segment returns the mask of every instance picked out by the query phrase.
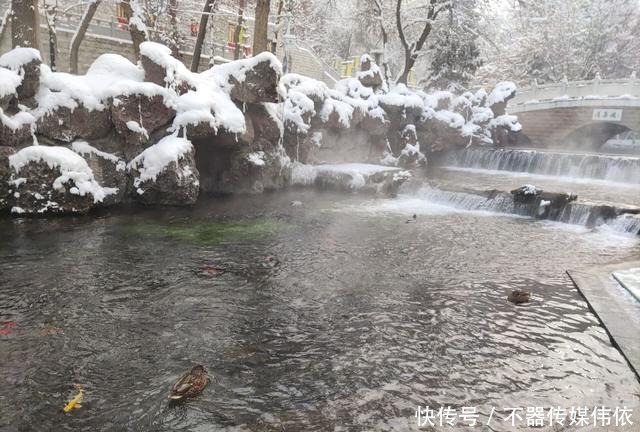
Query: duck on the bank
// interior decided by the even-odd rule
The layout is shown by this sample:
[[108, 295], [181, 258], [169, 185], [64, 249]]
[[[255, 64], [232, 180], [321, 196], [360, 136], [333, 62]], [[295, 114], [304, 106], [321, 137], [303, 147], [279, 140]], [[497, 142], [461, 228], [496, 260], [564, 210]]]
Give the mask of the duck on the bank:
[[176, 401], [194, 397], [200, 394], [208, 384], [210, 382], [207, 371], [202, 365], [196, 365], [188, 372], [187, 372], [180, 377], [173, 387], [169, 399]]
[[407, 223], [411, 223], [416, 221], [417, 219], [417, 215], [415, 214], [414, 213], [411, 219], [407, 219], [406, 222]]
[[521, 304], [529, 302], [531, 298], [531, 294], [529, 291], [519, 290], [513, 290], [508, 296], [508, 301], [509, 301], [515, 304]]

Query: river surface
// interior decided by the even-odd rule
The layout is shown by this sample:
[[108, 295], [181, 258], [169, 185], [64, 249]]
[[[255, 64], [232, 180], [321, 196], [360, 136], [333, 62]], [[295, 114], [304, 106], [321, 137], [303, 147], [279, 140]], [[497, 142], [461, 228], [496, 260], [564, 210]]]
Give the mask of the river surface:
[[[568, 269], [639, 258], [640, 246], [637, 238], [563, 224], [435, 206], [410, 196], [382, 199], [305, 191], [293, 191], [259, 196], [202, 200], [195, 209], [112, 211], [88, 217], [57, 219], [0, 219], [0, 344], [0, 431], [322, 431], [419, 430], [414, 416], [417, 407], [476, 407], [485, 427], [470, 428], [461, 423], [449, 430], [519, 430], [503, 420], [506, 408], [600, 406], [633, 408], [635, 421], [640, 422], [640, 384], [564, 272]], [[200, 397], [183, 405], [168, 406], [167, 394], [178, 376], [200, 362], [214, 379]], [[534, 301], [519, 308], [505, 300], [511, 289], [531, 289]], [[64, 415], [62, 408], [74, 394], [74, 382], [84, 388], [82, 407]]]

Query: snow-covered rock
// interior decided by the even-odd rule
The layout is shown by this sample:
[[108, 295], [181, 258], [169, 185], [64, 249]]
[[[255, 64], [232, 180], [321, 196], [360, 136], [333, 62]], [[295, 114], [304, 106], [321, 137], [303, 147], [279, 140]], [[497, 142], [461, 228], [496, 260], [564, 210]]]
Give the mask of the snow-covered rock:
[[11, 102], [17, 97], [17, 90], [22, 82], [22, 76], [15, 71], [0, 67], [0, 109], [6, 110]]
[[30, 113], [22, 111], [12, 115], [6, 115], [0, 108], [0, 146], [7, 146], [18, 147], [26, 144], [30, 144], [33, 140], [32, 131], [34, 125], [35, 119]]
[[76, 141], [72, 143], [71, 149], [76, 153], [83, 157], [91, 169], [96, 180], [100, 185], [112, 191], [112, 193], [107, 195], [98, 205], [101, 206], [111, 206], [123, 202], [127, 191], [127, 186], [128, 180], [127, 176], [126, 163], [122, 158], [115, 154], [105, 152], [91, 145], [85, 141]]
[[13, 205], [11, 213], [33, 215], [53, 213], [86, 213], [94, 206], [116, 191], [112, 189], [102, 187], [95, 179], [92, 170], [83, 158], [68, 148], [38, 145], [24, 148], [8, 158], [11, 171], [10, 190]]
[[282, 65], [271, 52], [263, 52], [249, 59], [239, 60], [216, 66], [200, 74], [206, 79], [210, 79], [218, 83], [230, 95], [233, 100], [243, 103], [277, 102], [279, 97], [278, 85], [282, 72]]
[[307, 165], [299, 163], [294, 163], [292, 168], [291, 183], [298, 186], [314, 186], [321, 189], [329, 189], [345, 191], [354, 191], [380, 193], [395, 193], [401, 184], [409, 178], [408, 176], [396, 176], [402, 171], [398, 168], [378, 165], [355, 163], [339, 164]]
[[126, 143], [124, 154], [127, 159], [133, 158], [143, 150], [148, 142], [151, 134], [163, 127], [167, 128], [176, 114], [175, 105], [164, 97], [160, 87], [155, 86], [158, 91], [156, 94], [144, 94], [134, 93], [127, 95], [122, 95], [114, 98], [110, 106], [111, 120], [118, 134], [123, 137]]
[[199, 192], [199, 176], [194, 157], [194, 147], [188, 139], [179, 137], [175, 135], [171, 135], [162, 139], [156, 144], [149, 147], [131, 161], [127, 166], [133, 178], [133, 197], [144, 204], [153, 205], [190, 205], [196, 202]]
[[11, 147], [0, 146], [0, 210], [4, 210], [10, 206], [10, 189], [9, 183], [11, 176], [9, 161], [9, 157], [15, 153], [15, 150]]
[[40, 83], [40, 66], [42, 62], [40, 54], [36, 49], [30, 48], [22, 48], [18, 47], [0, 56], [0, 67], [8, 69], [18, 73], [22, 79], [16, 90], [19, 100], [23, 101], [34, 96], [38, 90]]

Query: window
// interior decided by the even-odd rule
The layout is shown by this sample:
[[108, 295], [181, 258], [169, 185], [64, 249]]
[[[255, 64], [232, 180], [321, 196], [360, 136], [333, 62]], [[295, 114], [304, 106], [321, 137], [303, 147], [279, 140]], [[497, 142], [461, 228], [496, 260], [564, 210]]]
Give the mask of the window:
[[128, 24], [128, 18], [127, 18], [125, 10], [126, 10], [124, 5], [120, 2], [116, 3], [116, 15], [118, 23], [123, 24]]

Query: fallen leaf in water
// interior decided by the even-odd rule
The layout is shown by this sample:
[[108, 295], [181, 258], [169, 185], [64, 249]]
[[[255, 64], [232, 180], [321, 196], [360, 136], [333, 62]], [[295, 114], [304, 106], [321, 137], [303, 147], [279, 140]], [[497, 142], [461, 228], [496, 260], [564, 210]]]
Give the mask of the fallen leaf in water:
[[0, 324], [0, 336], [6, 336], [12, 333], [14, 328], [17, 326], [16, 322], [12, 321], [5, 321]]

